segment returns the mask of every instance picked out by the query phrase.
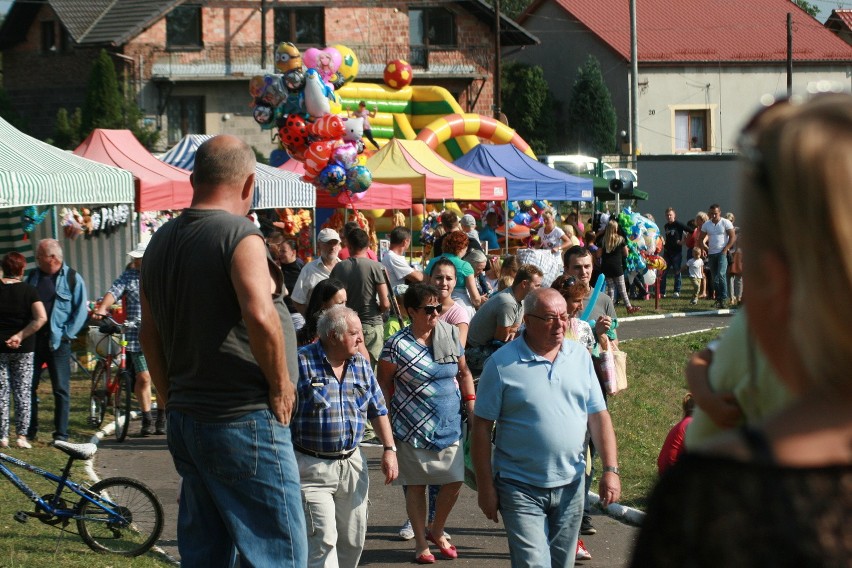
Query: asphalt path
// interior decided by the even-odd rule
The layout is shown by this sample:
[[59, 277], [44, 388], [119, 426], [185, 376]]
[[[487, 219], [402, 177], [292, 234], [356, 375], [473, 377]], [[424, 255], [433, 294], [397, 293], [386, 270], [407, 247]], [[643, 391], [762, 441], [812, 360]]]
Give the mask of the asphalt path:
[[[126, 476], [136, 478], [147, 484], [157, 493], [164, 507], [166, 523], [158, 547], [173, 559], [179, 559], [176, 534], [177, 504], [179, 480], [167, 448], [164, 436], [141, 438], [131, 437], [139, 430], [139, 421], [131, 424], [131, 434], [124, 443], [118, 443], [109, 436], [102, 441], [93, 467], [98, 477]], [[401, 488], [384, 485], [380, 470], [381, 447], [363, 446], [371, 473], [369, 525], [365, 548], [360, 565], [384, 568], [413, 562], [414, 543], [400, 540], [397, 531], [406, 518]], [[464, 486], [446, 527], [460, 553], [453, 565], [480, 567], [509, 566], [509, 555], [505, 532], [502, 525], [488, 521], [478, 508], [475, 492]], [[600, 510], [593, 515], [593, 524], [598, 529], [597, 534], [582, 537], [593, 558], [578, 565], [594, 568], [622, 568], [627, 565], [638, 528], [613, 520]], [[669, 317], [654, 319], [648, 316], [626, 319], [620, 322], [618, 332], [621, 340], [655, 337], [666, 337], [703, 330], [727, 327], [731, 315], [723, 311], [688, 317]]]

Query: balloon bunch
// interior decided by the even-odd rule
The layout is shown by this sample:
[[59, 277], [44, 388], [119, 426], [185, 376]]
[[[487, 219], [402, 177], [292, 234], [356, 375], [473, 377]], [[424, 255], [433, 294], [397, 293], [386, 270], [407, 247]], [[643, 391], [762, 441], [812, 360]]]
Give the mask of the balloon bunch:
[[36, 226], [43, 222], [45, 218], [49, 213], [49, 209], [45, 209], [40, 214], [35, 206], [29, 206], [23, 209], [21, 216], [21, 220], [22, 228], [25, 234], [24, 239], [28, 239], [28, 233], [30, 233], [34, 230]]
[[[628, 255], [626, 261], [627, 272], [641, 274], [646, 285], [652, 285], [656, 280], [655, 270], [649, 270], [649, 266], [644, 257], [656, 254], [656, 241], [659, 234], [658, 226], [652, 221], [636, 212], [632, 211], [630, 207], [625, 207], [617, 218], [618, 224], [627, 237]], [[665, 266], [665, 261], [660, 260]]]
[[249, 85], [255, 121], [264, 129], [276, 128], [280, 145], [293, 158], [306, 164], [303, 180], [329, 192], [333, 196], [347, 189], [352, 196], [365, 192], [372, 182], [372, 175], [363, 163], [363, 119], [341, 116], [342, 106], [335, 90], [356, 77], [359, 62], [350, 48], [340, 45], [320, 49], [308, 48], [303, 56], [295, 45], [286, 41], [276, 48], [275, 67], [280, 73], [253, 77]]
[[440, 225], [440, 212], [434, 210], [432, 211], [427, 211], [423, 220], [423, 226], [421, 230], [421, 243], [425, 245], [427, 244], [431, 245], [435, 239], [435, 231]]
[[550, 207], [549, 201], [544, 200], [527, 200], [523, 201], [513, 201], [508, 204], [509, 232], [509, 237], [519, 239], [529, 238], [539, 227], [543, 225], [543, 220], [541, 215], [546, 208]]

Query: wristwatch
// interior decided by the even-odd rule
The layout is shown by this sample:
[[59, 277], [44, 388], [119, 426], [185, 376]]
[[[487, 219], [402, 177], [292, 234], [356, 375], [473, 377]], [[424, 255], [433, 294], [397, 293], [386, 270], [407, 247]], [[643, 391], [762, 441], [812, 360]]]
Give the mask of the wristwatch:
[[603, 467], [603, 469], [604, 474], [605, 473], [610, 472], [620, 476], [620, 472], [618, 467], [608, 466]]
[[384, 446], [384, 451], [390, 451], [395, 453], [397, 452], [397, 448], [394, 444], [393, 446]]

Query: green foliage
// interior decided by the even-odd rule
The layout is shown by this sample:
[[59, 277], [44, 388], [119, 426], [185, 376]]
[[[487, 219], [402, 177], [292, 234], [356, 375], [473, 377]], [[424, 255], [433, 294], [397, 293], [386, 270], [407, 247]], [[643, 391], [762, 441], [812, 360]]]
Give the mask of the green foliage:
[[95, 62], [89, 79], [85, 103], [82, 109], [82, 134], [87, 135], [97, 128], [115, 128], [124, 123], [122, 109], [123, 104], [119, 89], [114, 65], [107, 51], [102, 49]]
[[568, 151], [598, 157], [616, 150], [616, 115], [609, 92], [603, 80], [599, 63], [593, 56], [589, 56], [586, 63], [579, 71], [571, 92], [567, 114]]
[[82, 112], [79, 106], [69, 118], [68, 111], [64, 108], [60, 108], [57, 114], [54, 130], [54, 136], [50, 143], [60, 148], [68, 150], [73, 150], [82, 142], [81, 133]]
[[556, 139], [557, 123], [555, 119], [555, 102], [550, 92], [541, 67], [515, 62], [508, 62], [502, 66], [502, 109], [508, 118], [510, 124], [530, 145], [535, 153], [547, 153], [548, 147], [554, 144]]
[[[76, 109], [75, 113], [69, 117], [67, 110], [63, 108], [58, 112], [54, 132], [54, 138], [51, 143], [64, 149], [75, 149], [95, 128], [116, 129], [129, 129], [145, 148], [151, 149], [157, 144], [160, 134], [154, 129], [143, 125], [143, 114], [132, 95], [125, 96], [120, 88], [113, 61], [106, 50], [101, 50], [90, 75], [85, 103], [82, 109]], [[125, 93], [130, 89], [125, 86]]]
[[[532, 2], [532, 0], [500, 0], [500, 11], [511, 18], [516, 19]], [[493, 0], [491, 2], [493, 7]]]
[[810, 3], [804, 0], [793, 0], [793, 2], [801, 8], [811, 16], [815, 18], [819, 15], [819, 7], [815, 4]]

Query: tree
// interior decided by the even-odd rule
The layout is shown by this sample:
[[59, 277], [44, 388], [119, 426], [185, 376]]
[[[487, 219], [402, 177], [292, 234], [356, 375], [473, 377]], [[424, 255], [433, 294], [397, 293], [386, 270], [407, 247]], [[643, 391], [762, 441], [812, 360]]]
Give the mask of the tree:
[[124, 120], [122, 109], [122, 97], [119, 91], [114, 65], [108, 53], [103, 48], [95, 62], [89, 78], [86, 97], [82, 112], [81, 134], [87, 136], [96, 128], [123, 128]]
[[68, 111], [64, 108], [60, 108], [57, 114], [54, 130], [54, 135], [52, 140], [48, 140], [48, 142], [60, 148], [68, 150], [73, 150], [82, 142], [81, 135], [81, 127], [82, 115], [81, 110], [78, 106], [73, 114], [69, 117]]
[[597, 156], [616, 151], [616, 115], [609, 92], [603, 81], [599, 63], [593, 56], [589, 56], [586, 63], [580, 70], [572, 88], [567, 114], [567, 129], [569, 146], [572, 151]]
[[535, 153], [547, 153], [547, 149], [555, 143], [557, 127], [555, 116], [555, 102], [550, 92], [541, 67], [515, 62], [508, 62], [502, 66], [501, 81], [502, 110], [508, 118], [511, 126], [528, 142]]
[[820, 10], [818, 6], [814, 4], [808, 2], [804, 0], [793, 0], [793, 2], [801, 8], [811, 16], [815, 18], [818, 16]]

